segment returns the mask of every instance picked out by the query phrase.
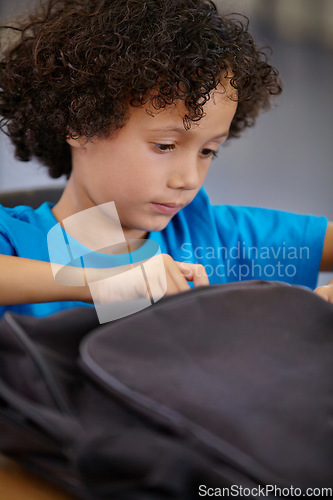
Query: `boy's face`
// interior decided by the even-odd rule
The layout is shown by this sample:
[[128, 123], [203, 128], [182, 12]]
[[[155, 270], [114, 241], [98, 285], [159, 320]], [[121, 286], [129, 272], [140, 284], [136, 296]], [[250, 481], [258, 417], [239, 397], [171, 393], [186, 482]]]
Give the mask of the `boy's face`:
[[190, 130], [184, 130], [183, 117], [186, 111], [184, 103], [180, 100], [175, 106], [159, 111], [151, 109], [154, 115], [148, 114], [146, 108], [131, 108], [129, 118], [125, 126], [109, 139], [95, 139], [91, 142], [87, 142], [68, 140], [72, 147], [73, 161], [73, 171], [68, 184], [69, 196], [64, 196], [62, 202], [53, 211], [59, 219], [90, 207], [111, 201], [115, 203], [126, 238], [143, 238], [151, 231], [162, 230], [176, 213], [191, 202], [204, 182], [213, 154], [226, 139], [238, 103], [230, 99], [221, 86], [204, 106], [206, 116], [192, 126]]

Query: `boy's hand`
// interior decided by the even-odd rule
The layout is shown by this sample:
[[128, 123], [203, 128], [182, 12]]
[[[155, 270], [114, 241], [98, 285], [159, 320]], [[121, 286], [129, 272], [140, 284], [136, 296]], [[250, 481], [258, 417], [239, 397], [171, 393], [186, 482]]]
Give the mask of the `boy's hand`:
[[208, 277], [204, 265], [174, 261], [170, 255], [166, 254], [162, 254], [164, 263], [167, 281], [167, 290], [166, 295], [178, 293], [190, 289], [188, 281], [192, 281], [195, 286], [200, 286], [209, 285]]
[[140, 297], [147, 296], [147, 284], [151, 297], [158, 300], [164, 295], [170, 295], [185, 291], [190, 289], [188, 282], [192, 281], [195, 286], [200, 286], [209, 285], [209, 282], [206, 271], [203, 265], [174, 261], [170, 255], [166, 254], [162, 254], [154, 257], [145, 262], [144, 268], [146, 277], [144, 279], [141, 267], [128, 265], [117, 268], [104, 270], [100, 269], [89, 270], [88, 278], [90, 291], [94, 300], [100, 303], [104, 303], [131, 300]]
[[321, 297], [329, 302], [333, 303], [333, 279], [331, 280], [330, 280], [328, 284], [324, 286], [317, 287], [314, 291], [314, 293], [318, 294]]

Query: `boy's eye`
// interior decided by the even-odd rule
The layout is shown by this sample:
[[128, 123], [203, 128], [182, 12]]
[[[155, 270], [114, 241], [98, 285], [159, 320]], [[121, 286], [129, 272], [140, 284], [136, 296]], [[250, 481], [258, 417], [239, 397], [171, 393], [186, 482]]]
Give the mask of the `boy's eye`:
[[172, 144], [154, 144], [155, 148], [161, 152], [169, 151], [174, 149], [174, 145]]
[[218, 151], [213, 150], [206, 148], [201, 150], [201, 154], [205, 157], [211, 157], [216, 158], [218, 154]]
[[[174, 150], [175, 146], [174, 144], [159, 144], [157, 143], [153, 146], [160, 152], [165, 152]], [[201, 155], [206, 158], [213, 158], [217, 157], [218, 151], [213, 150], [211, 149], [205, 148], [200, 151]]]

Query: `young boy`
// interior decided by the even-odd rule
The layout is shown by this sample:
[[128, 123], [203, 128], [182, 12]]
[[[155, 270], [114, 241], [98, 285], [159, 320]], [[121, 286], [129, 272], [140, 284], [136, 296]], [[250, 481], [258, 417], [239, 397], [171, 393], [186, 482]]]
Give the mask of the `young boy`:
[[[15, 146], [17, 158], [26, 161], [33, 157], [47, 166], [52, 177], [67, 175], [68, 182], [60, 201], [54, 206], [46, 203], [36, 210], [22, 206], [12, 209], [0, 208], [0, 313], [6, 310], [41, 316], [92, 301], [88, 286], [63, 286], [53, 279], [46, 237], [55, 224], [87, 209], [114, 201], [125, 239], [149, 239], [159, 243], [163, 256], [167, 281], [167, 294], [187, 290], [192, 280], [194, 286], [248, 279], [271, 279], [315, 288], [318, 269], [333, 270], [333, 226], [324, 218], [298, 215], [264, 209], [212, 206], [202, 186], [212, 158], [223, 142], [240, 134], [243, 129], [253, 124], [260, 110], [268, 108], [270, 98], [282, 91], [276, 71], [257, 48], [245, 25], [228, 17], [219, 16], [213, 3], [208, 0], [61, 0], [49, 0], [47, 4], [14, 29], [20, 36], [3, 51], [0, 69], [0, 111], [3, 127]], [[333, 300], [333, 285], [316, 289], [326, 300]], [[101, 290], [102, 300], [114, 300], [113, 290]]]

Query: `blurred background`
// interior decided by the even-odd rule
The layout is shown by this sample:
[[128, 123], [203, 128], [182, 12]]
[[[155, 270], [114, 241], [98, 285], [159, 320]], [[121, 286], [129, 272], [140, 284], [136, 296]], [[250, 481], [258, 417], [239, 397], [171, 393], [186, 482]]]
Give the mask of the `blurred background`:
[[[271, 62], [278, 68], [284, 84], [284, 92], [276, 101], [274, 108], [260, 116], [255, 127], [246, 131], [241, 138], [232, 140], [221, 149], [218, 159], [213, 161], [205, 185], [213, 203], [237, 204], [275, 208], [302, 213], [326, 215], [333, 221], [333, 198], [332, 131], [333, 109], [333, 0], [216, 0], [221, 12], [235, 12], [245, 14], [250, 20], [250, 29], [259, 46], [272, 46], [273, 52]], [[65, 183], [65, 179], [55, 180], [49, 179], [43, 167], [34, 162], [22, 163], [13, 159], [13, 151], [4, 134], [0, 134], [0, 192], [28, 187], [49, 186]], [[1, 23], [29, 9], [35, 3], [31, 0], [0, 0], [0, 19]], [[320, 284], [332, 278], [332, 273], [320, 277]]]

